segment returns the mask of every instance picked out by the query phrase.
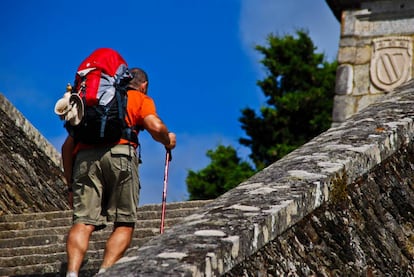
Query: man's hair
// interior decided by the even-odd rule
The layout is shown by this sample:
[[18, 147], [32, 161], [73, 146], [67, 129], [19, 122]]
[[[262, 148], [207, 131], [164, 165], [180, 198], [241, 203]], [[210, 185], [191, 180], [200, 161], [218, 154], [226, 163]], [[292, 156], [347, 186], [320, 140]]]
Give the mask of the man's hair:
[[128, 86], [134, 89], [138, 90], [141, 84], [145, 82], [148, 82], [148, 77], [145, 71], [139, 68], [133, 68], [129, 70], [129, 71], [133, 77], [134, 78], [130, 81]]

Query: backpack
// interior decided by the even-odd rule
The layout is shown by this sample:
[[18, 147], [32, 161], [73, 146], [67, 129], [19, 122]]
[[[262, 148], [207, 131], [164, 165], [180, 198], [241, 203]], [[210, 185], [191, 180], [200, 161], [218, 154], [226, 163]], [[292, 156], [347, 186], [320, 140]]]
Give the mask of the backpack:
[[128, 65], [118, 52], [109, 48], [99, 48], [89, 55], [79, 66], [76, 74], [71, 99], [81, 99], [80, 106], [83, 106], [83, 116], [78, 124], [73, 124], [73, 122], [65, 121], [65, 127], [69, 133], [74, 137], [75, 141], [87, 144], [106, 144], [115, 143], [121, 138], [125, 138], [131, 141], [137, 142], [137, 137], [132, 134], [132, 129], [128, 127], [125, 121], [127, 98], [127, 86], [132, 77], [128, 70]]

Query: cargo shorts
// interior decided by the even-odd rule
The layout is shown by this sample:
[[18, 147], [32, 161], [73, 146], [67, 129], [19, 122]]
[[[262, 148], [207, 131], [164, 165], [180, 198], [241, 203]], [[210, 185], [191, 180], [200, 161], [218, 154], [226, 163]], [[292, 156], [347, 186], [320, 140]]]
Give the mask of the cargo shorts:
[[138, 170], [138, 160], [135, 148], [129, 145], [116, 145], [111, 147], [102, 147], [82, 150], [78, 152], [75, 159], [73, 169], [73, 223], [81, 223], [93, 225], [99, 229], [105, 227], [108, 222], [125, 223], [136, 223], [140, 184]]

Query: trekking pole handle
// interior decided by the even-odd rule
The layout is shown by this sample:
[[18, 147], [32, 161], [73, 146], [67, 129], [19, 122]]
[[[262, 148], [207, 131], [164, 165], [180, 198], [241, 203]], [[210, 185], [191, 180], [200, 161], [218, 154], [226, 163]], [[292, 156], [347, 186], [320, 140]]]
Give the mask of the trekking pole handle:
[[166, 149], [167, 160], [170, 162], [172, 159], [172, 153], [171, 149]]

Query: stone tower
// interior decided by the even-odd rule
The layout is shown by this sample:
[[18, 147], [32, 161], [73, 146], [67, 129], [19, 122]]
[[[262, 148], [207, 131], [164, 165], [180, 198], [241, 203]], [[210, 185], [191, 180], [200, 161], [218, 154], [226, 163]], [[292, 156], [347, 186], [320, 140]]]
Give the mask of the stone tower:
[[414, 27], [414, 1], [410, 0], [325, 0], [341, 24], [340, 38], [338, 56], [338, 65], [336, 81], [333, 114], [333, 125], [341, 123], [354, 114], [377, 100], [381, 96], [413, 78], [413, 49]]

